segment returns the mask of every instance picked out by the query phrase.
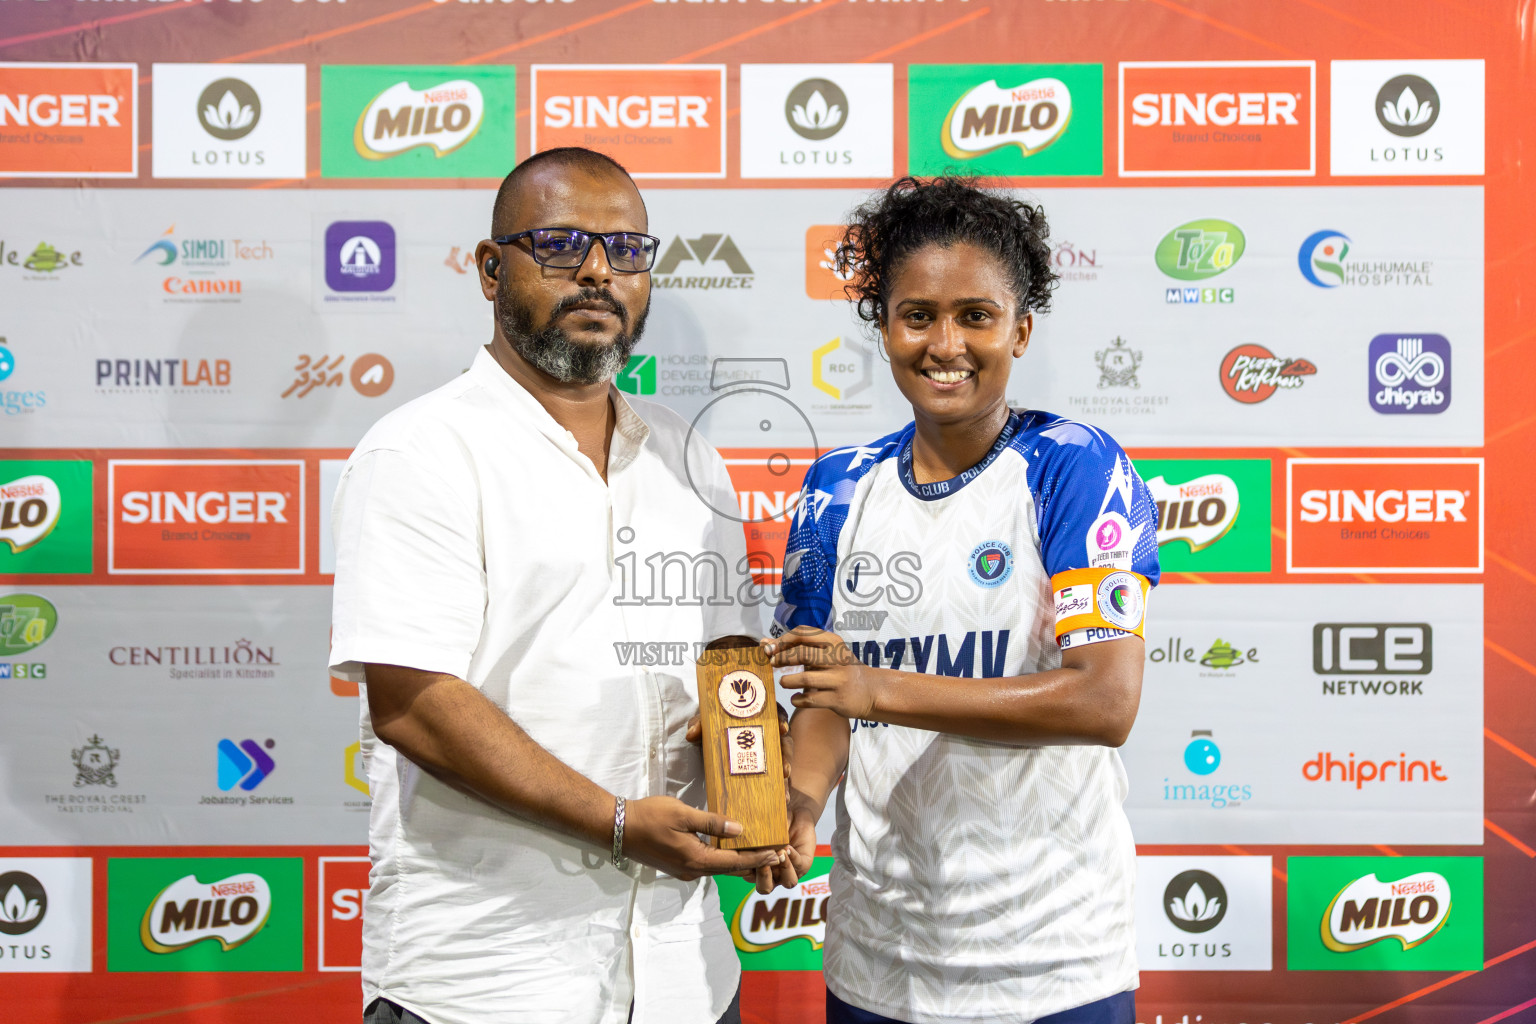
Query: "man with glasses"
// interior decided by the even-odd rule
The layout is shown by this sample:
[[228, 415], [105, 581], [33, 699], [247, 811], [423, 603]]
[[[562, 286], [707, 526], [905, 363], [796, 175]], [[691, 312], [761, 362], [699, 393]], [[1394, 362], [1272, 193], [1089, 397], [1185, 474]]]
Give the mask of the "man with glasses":
[[[491, 235], [475, 249], [481, 290], [495, 308], [493, 339], [460, 378], [382, 418], [355, 449], [336, 492], [332, 673], [364, 683], [362, 735], [371, 793], [371, 887], [364, 904], [363, 992], [368, 1024], [506, 1024], [557, 1020], [681, 1024], [739, 1020], [739, 969], [708, 874], [756, 873], [760, 885], [792, 881], [811, 851], [736, 852], [711, 848], [698, 837], [738, 835], [742, 826], [703, 811], [702, 757], [684, 736], [696, 710], [694, 645], [724, 634], [761, 635], [755, 607], [738, 599], [749, 585], [741, 527], [709, 511], [735, 504], [722, 460], [670, 410], [622, 396], [611, 384], [644, 330], [656, 247], [640, 192], [618, 163], [588, 150], [559, 149], [533, 156], [509, 174], [496, 197]], [[678, 559], [706, 599], [688, 603], [654, 595], [666, 587], [664, 564], [651, 579], [650, 553]], [[684, 458], [712, 469], [707, 502], [690, 491]], [[641, 647], [688, 654], [668, 659], [625, 657]]]

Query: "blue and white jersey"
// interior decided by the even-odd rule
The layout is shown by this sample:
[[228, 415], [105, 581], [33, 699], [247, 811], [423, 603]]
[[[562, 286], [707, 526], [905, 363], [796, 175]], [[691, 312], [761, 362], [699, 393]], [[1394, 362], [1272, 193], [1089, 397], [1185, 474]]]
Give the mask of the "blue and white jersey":
[[[1128, 788], [1117, 752], [1102, 746], [1023, 746], [856, 720], [846, 777], [839, 790], [825, 972], [830, 989], [850, 1004], [916, 1024], [980, 1020], [1024, 1022], [1137, 987], [1133, 914], [1134, 847], [1122, 806]], [[919, 485], [911, 472], [913, 425], [866, 446], [837, 449], [821, 457], [807, 474], [788, 542], [775, 634], [803, 624], [837, 632], [862, 660], [875, 667], [970, 678], [1021, 676], [1060, 666], [1050, 577], [1070, 569], [1119, 567], [1158, 582], [1155, 505], [1120, 446], [1101, 430], [1046, 413], [1015, 411], [986, 458], [956, 479]]]

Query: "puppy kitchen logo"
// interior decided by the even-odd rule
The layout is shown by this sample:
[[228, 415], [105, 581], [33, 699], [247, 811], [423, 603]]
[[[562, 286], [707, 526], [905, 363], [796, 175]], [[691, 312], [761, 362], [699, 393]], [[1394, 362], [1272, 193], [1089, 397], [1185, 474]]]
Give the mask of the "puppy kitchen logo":
[[1078, 176], [1102, 174], [1103, 68], [1099, 64], [913, 65], [909, 68], [908, 134], [909, 174], [932, 175], [959, 168], [971, 173], [1005, 176]]
[[1451, 345], [1444, 336], [1437, 334], [1382, 334], [1373, 338], [1368, 348], [1368, 394], [1370, 405], [1376, 412], [1386, 414], [1438, 414], [1449, 408], [1451, 397]]
[[138, 65], [131, 63], [0, 63], [0, 177], [137, 177]]
[[820, 970], [830, 898], [829, 872], [832, 862], [831, 857], [816, 857], [806, 876], [791, 890], [778, 889], [767, 895], [757, 893], [754, 887], [744, 880], [722, 876], [717, 881], [730, 932], [743, 968], [747, 970]]
[[1136, 461], [1137, 472], [1146, 482], [1158, 512], [1159, 563], [1165, 572], [1268, 572], [1271, 568], [1271, 466], [1269, 460], [1255, 459], [1145, 459]]
[[108, 861], [108, 970], [112, 972], [172, 971], [300, 971], [303, 966], [303, 861], [299, 858], [114, 858]]
[[321, 67], [321, 176], [327, 178], [500, 178], [506, 171], [507, 155], [515, 151], [515, 67], [506, 64], [492, 67], [343, 65]]
[[1440, 971], [1477, 970], [1483, 967], [1483, 862], [1473, 857], [1408, 857], [1296, 857], [1288, 859], [1288, 937], [1287, 967], [1292, 970], [1407, 970]]
[[0, 575], [33, 573], [66, 574], [91, 573], [92, 567], [93, 529], [92, 462], [70, 460], [0, 461]]
[[1206, 286], [1202, 283], [1222, 274], [1236, 265], [1246, 249], [1246, 239], [1242, 230], [1233, 223], [1216, 219], [1203, 219], [1189, 222], [1172, 229], [1159, 242], [1154, 252], [1154, 262], [1166, 276], [1192, 284], [1164, 288], [1164, 302], [1170, 305], [1229, 304], [1235, 301], [1235, 290], [1229, 286]]
[[159, 64], [153, 64], [153, 178], [252, 179], [303, 178], [306, 172], [306, 70], [304, 64]]

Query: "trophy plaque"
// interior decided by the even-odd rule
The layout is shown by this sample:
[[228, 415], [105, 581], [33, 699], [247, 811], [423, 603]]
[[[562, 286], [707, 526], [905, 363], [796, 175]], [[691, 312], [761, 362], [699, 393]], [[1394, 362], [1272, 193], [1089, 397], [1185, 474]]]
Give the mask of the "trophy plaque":
[[709, 643], [697, 665], [707, 803], [709, 810], [741, 823], [745, 829], [738, 837], [710, 839], [717, 847], [733, 850], [784, 846], [788, 841], [788, 822], [778, 714], [772, 668], [758, 641], [747, 636], [726, 636]]

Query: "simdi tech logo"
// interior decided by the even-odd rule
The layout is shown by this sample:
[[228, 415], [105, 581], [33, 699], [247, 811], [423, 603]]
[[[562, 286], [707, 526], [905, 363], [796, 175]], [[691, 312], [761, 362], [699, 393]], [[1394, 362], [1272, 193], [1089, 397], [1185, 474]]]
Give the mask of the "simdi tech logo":
[[111, 858], [108, 863], [108, 970], [112, 972], [169, 971], [297, 971], [302, 969], [303, 939], [303, 863], [302, 858]]
[[974, 64], [970, 65], [911, 65], [908, 70], [908, 173], [930, 175], [958, 169], [971, 173], [1009, 176], [1102, 175], [1103, 67], [1097, 64]]
[[511, 64], [488, 67], [443, 66], [329, 65], [321, 67], [321, 175], [327, 178], [501, 178], [510, 167], [515, 149], [516, 110], [515, 69]]
[[1293, 970], [1395, 970], [1438, 971], [1480, 970], [1483, 965], [1483, 863], [1480, 857], [1295, 857], [1287, 859], [1287, 968]]
[[1268, 572], [1271, 567], [1270, 522], [1271, 494], [1271, 464], [1263, 459], [1194, 460], [1190, 459], [1153, 460], [1144, 459], [1136, 461], [1137, 472], [1146, 482], [1158, 511], [1159, 562], [1165, 572]]
[[1231, 62], [1122, 62], [1119, 67], [1119, 174], [1124, 177], [1309, 176], [1315, 174], [1315, 61]]
[[0, 177], [137, 177], [137, 120], [138, 66], [133, 63], [0, 63]]
[[893, 66], [889, 64], [746, 64], [741, 66], [741, 173], [743, 178], [802, 178], [891, 177], [893, 170]]
[[1479, 458], [1295, 458], [1287, 460], [1287, 570], [1296, 573], [1478, 573], [1483, 571], [1483, 461]]
[[153, 64], [153, 177], [158, 178], [251, 179], [303, 178], [306, 172], [306, 69], [304, 64]]
[[35, 461], [0, 461], [0, 575], [33, 573], [68, 574], [92, 572], [93, 525], [92, 462], [81, 460], [39, 460]]
[[304, 463], [300, 460], [112, 460], [108, 462], [108, 573], [128, 575], [272, 575], [301, 574], [304, 570]]
[[566, 146], [579, 146], [604, 152], [626, 167], [634, 178], [723, 178], [726, 173], [726, 67], [722, 65], [613, 64], [609, 65], [534, 65], [531, 69], [531, 100], [530, 153]]
[[1332, 61], [1330, 67], [1330, 172], [1339, 176], [1368, 175], [1401, 176], [1484, 174], [1485, 155], [1485, 61], [1479, 60], [1394, 60]]

